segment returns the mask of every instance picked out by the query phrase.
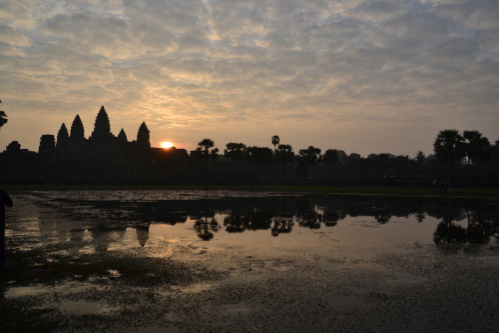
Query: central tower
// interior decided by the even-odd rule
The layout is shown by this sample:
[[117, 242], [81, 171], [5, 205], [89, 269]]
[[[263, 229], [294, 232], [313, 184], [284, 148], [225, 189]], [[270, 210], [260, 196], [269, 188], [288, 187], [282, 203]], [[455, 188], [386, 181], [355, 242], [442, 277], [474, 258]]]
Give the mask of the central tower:
[[96, 146], [102, 147], [106, 147], [111, 145], [112, 135], [110, 129], [110, 123], [109, 118], [105, 109], [104, 106], [102, 106], [96, 118], [95, 123], [94, 130], [91, 135], [89, 139], [92, 144]]

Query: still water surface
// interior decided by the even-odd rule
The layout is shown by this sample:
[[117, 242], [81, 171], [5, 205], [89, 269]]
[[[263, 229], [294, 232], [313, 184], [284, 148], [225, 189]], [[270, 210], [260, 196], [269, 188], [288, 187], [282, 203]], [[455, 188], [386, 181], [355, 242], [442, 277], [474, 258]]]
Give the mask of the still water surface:
[[[80, 253], [96, 253], [137, 247], [164, 248], [164, 254], [168, 254], [168, 244], [175, 243], [185, 245], [194, 244], [205, 249], [230, 248], [239, 255], [283, 255], [287, 254], [364, 256], [381, 251], [394, 251], [407, 245], [414, 246], [431, 244], [442, 249], [479, 251], [496, 246], [499, 229], [499, 203], [493, 201], [439, 198], [410, 198], [308, 195], [285, 195], [277, 193], [255, 193], [212, 191], [98, 191], [56, 192], [35, 192], [17, 196], [21, 206], [7, 218], [7, 238], [14, 251], [21, 251], [39, 246], [64, 244], [57, 254], [76, 256]], [[23, 243], [23, 234], [39, 237]], [[17, 222], [23, 221], [24, 229], [16, 228]]]

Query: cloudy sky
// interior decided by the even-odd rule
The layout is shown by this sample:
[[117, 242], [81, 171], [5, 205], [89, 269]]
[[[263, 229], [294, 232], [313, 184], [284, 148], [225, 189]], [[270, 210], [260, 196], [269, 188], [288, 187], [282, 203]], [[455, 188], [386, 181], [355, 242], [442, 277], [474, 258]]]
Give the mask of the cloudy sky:
[[0, 132], [0, 151], [12, 140], [20, 141], [22, 148], [37, 150], [41, 134], [56, 134], [63, 121], [69, 127], [77, 113], [84, 122], [86, 136], [90, 136], [99, 107], [104, 105], [110, 117], [112, 133], [117, 134], [123, 127], [129, 139], [135, 139], [140, 122], [145, 121], [151, 131], [152, 144], [156, 146], [162, 141], [172, 141], [180, 148], [193, 149], [200, 140], [211, 137], [222, 150], [227, 142], [242, 142], [248, 145], [271, 146], [270, 137], [279, 135], [282, 143], [289, 143], [297, 150], [313, 145], [322, 149], [335, 148], [362, 154], [387, 152], [414, 156], [418, 149], [431, 154], [433, 140], [440, 129], [478, 129], [495, 142], [499, 137], [499, 1], [437, 0], [151, 0], [1, 0], [0, 7], [0, 108], [8, 114], [9, 121]]

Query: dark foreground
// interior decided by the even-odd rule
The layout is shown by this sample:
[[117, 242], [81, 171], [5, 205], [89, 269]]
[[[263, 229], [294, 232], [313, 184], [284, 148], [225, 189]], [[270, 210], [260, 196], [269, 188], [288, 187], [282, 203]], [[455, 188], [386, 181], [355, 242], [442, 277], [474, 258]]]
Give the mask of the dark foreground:
[[[203, 241], [192, 229], [193, 239], [180, 236], [146, 238], [144, 224], [125, 231], [114, 228], [109, 234], [95, 228], [91, 238], [86, 231], [80, 238], [73, 225], [92, 225], [91, 217], [98, 209], [89, 201], [85, 204], [80, 200], [70, 203], [79, 218], [67, 219], [67, 198], [60, 201], [29, 195], [17, 195], [15, 208], [8, 223], [8, 264], [0, 274], [0, 332], [425, 332], [498, 332], [499, 288], [496, 283], [499, 272], [499, 248], [496, 239], [477, 242], [447, 242], [438, 246], [432, 243], [433, 235], [427, 235], [430, 241], [402, 242], [387, 247], [381, 245], [359, 253], [347, 249], [335, 250], [334, 244], [324, 243], [324, 251], [305, 250], [307, 244], [299, 251], [263, 251], [248, 258], [248, 250], [241, 246], [213, 246], [225, 239], [222, 228], [209, 242]], [[339, 244], [346, 243], [348, 233], [341, 231], [362, 217], [340, 219], [337, 225], [326, 229], [324, 225], [310, 227], [298, 212], [292, 230], [306, 238], [317, 234], [318, 243], [330, 235]], [[411, 221], [400, 216], [381, 223], [367, 217], [365, 226], [376, 227], [382, 232], [392, 226]], [[276, 237], [263, 238], [268, 243], [288, 240], [291, 234], [284, 233]], [[244, 235], [260, 235], [258, 229], [229, 235], [240, 241]], [[441, 214], [457, 215], [455, 205], [447, 204]], [[105, 209], [97, 212], [108, 225], [114, 217], [103, 216]], [[52, 221], [58, 232], [46, 231]], [[490, 217], [490, 207], [482, 213]], [[140, 200], [134, 200], [132, 206], [140, 205]], [[429, 216], [423, 223], [432, 223]], [[255, 225], [255, 217], [249, 225]]]

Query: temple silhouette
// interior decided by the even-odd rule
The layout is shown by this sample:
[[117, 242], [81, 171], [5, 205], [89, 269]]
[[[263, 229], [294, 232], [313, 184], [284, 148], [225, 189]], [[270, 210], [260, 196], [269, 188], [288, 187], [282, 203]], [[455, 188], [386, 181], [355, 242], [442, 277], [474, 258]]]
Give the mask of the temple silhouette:
[[151, 147], [150, 132], [144, 121], [138, 128], [136, 140], [129, 141], [123, 128], [116, 137], [111, 131], [110, 119], [103, 105], [98, 112], [93, 130], [89, 137], [85, 137], [85, 130], [80, 116], [76, 115], [72, 123], [69, 132], [66, 124], [62, 123], [57, 135], [47, 134], [41, 136], [38, 152], [33, 152], [26, 149], [21, 149], [21, 145], [16, 141], [11, 142], [0, 156], [2, 174], [10, 180], [35, 179], [69, 180], [96, 179], [113, 179], [142, 178], [150, 176], [164, 176], [168, 169], [164, 167], [181, 164], [189, 159], [187, 151], [173, 147], [167, 149]]
[[93, 133], [86, 139], [84, 133], [84, 127], [80, 117], [77, 114], [72, 124], [70, 132], [68, 132], [66, 125], [62, 124], [57, 135], [57, 143], [53, 135], [43, 135], [40, 141], [39, 154], [50, 154], [57, 150], [63, 151], [69, 153], [75, 153], [82, 149], [86, 149], [90, 152], [98, 152], [111, 147], [116, 147], [121, 150], [136, 151], [146, 151], [151, 149], [150, 136], [150, 132], [144, 121], [138, 129], [137, 139], [133, 141], [129, 142], [127, 136], [123, 128], [116, 137], [111, 131], [110, 121], [104, 106], [102, 106], [96, 118]]

